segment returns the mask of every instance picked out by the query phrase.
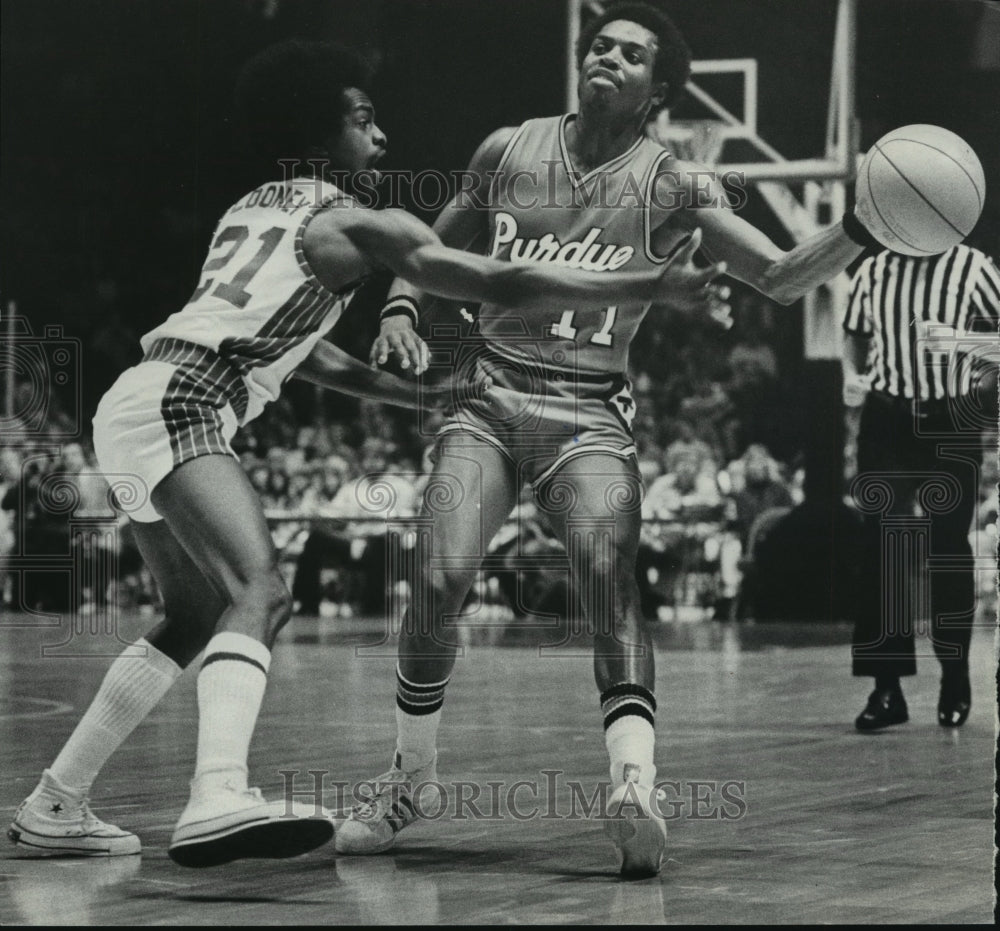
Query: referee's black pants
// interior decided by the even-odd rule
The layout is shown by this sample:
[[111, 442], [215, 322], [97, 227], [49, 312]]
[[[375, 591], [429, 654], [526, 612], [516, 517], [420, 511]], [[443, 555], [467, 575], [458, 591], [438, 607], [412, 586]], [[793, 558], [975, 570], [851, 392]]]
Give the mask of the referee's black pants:
[[861, 573], [852, 650], [852, 671], [855, 676], [908, 676], [916, 673], [914, 632], [929, 621], [931, 640], [945, 675], [966, 670], [975, 608], [975, 575], [969, 533], [978, 493], [979, 461], [974, 448], [977, 438], [956, 434], [947, 401], [921, 403], [915, 411], [912, 402], [870, 392], [863, 409], [858, 440], [858, 476], [854, 485], [854, 499], [865, 515]]

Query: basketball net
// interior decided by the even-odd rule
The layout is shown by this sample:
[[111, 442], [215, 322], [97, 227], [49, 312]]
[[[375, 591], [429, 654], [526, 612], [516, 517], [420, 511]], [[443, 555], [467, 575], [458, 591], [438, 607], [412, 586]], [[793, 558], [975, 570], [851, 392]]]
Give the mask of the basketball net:
[[661, 111], [656, 120], [649, 124], [648, 134], [679, 159], [713, 167], [718, 163], [726, 137], [724, 130], [726, 125], [722, 120], [712, 118], [671, 120], [667, 111]]

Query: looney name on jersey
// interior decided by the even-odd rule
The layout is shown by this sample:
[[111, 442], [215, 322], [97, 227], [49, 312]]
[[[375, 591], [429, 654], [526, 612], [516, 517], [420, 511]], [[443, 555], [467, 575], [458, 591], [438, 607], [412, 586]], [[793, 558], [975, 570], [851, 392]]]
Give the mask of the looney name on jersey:
[[518, 223], [513, 215], [499, 210], [494, 216], [495, 228], [490, 253], [495, 258], [505, 246], [510, 246], [509, 259], [513, 261], [544, 262], [572, 268], [593, 271], [614, 271], [628, 263], [635, 253], [633, 246], [623, 246], [599, 242], [599, 236], [604, 230], [600, 227], [592, 227], [583, 239], [562, 242], [553, 233], [546, 233], [541, 237], [526, 240], [518, 235]]
[[286, 182], [275, 182], [257, 188], [232, 207], [229, 212], [257, 207], [276, 209], [286, 213], [292, 213], [298, 210], [316, 203], [315, 195], [304, 188], [298, 188]]

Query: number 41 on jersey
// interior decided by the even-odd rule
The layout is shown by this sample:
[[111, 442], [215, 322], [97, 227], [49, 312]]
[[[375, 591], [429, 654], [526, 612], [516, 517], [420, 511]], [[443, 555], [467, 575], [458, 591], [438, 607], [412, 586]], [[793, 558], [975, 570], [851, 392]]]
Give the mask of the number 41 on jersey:
[[[593, 344], [610, 347], [613, 342], [613, 336], [611, 332], [618, 310], [617, 306], [609, 306], [604, 309], [605, 319], [602, 327], [591, 336], [589, 342]], [[563, 312], [560, 321], [551, 325], [550, 333], [553, 337], [575, 340], [578, 330], [572, 325], [576, 310], [568, 310]]]

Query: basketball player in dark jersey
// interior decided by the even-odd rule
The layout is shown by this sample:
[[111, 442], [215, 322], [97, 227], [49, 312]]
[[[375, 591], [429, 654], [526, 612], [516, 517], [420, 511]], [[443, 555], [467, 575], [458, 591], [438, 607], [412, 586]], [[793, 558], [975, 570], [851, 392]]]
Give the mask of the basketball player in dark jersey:
[[[415, 598], [399, 638], [396, 701], [397, 743], [391, 769], [376, 780], [382, 791], [354, 809], [337, 834], [337, 850], [346, 853], [376, 853], [390, 848], [399, 830], [419, 819], [420, 803], [413, 786], [436, 780], [436, 736], [446, 686], [455, 664], [456, 644], [447, 620], [459, 614], [486, 546], [510, 514], [523, 481], [533, 483], [537, 502], [565, 543], [571, 574], [593, 637], [595, 675], [602, 709], [613, 790], [606, 830], [619, 849], [623, 874], [648, 876], [659, 871], [666, 832], [656, 807], [654, 751], [654, 662], [649, 632], [643, 627], [634, 572], [640, 525], [641, 483], [629, 423], [635, 410], [625, 373], [629, 345], [649, 305], [623, 298], [591, 310], [562, 300], [532, 314], [489, 301], [482, 306], [477, 327], [486, 344], [475, 360], [477, 371], [494, 379], [488, 403], [473, 400], [456, 408], [440, 433], [437, 464], [429, 485], [450, 491], [424, 503], [424, 514], [433, 518], [430, 558], [421, 568], [426, 596]], [[659, 268], [683, 238], [700, 227], [706, 252], [727, 264], [730, 274], [785, 304], [840, 273], [870, 240], [854, 215], [786, 253], [729, 209], [721, 184], [707, 169], [677, 161], [644, 133], [650, 116], [679, 96], [689, 75], [690, 53], [675, 26], [659, 11], [638, 2], [611, 6], [588, 27], [577, 48], [579, 112], [499, 130], [482, 142], [469, 167], [479, 186], [459, 193], [434, 224], [443, 241], [457, 247], [486, 249], [490, 255], [529, 267], [565, 264], [610, 274], [625, 268]], [[414, 331], [424, 293], [411, 282], [396, 282], [371, 356], [376, 365], [395, 355], [403, 367], [424, 371], [428, 348]]]
[[[196, 766], [189, 802], [174, 832], [168, 853], [183, 866], [208, 866], [243, 857], [286, 857], [303, 853], [329, 840], [334, 826], [325, 812], [287, 801], [269, 803], [247, 784], [247, 751], [262, 701], [275, 637], [290, 615], [291, 604], [261, 506], [229, 443], [236, 429], [258, 415], [291, 374], [354, 395], [413, 407], [421, 396], [411, 383], [378, 372], [322, 341], [363, 279], [380, 266], [441, 295], [537, 308], [561, 301], [599, 307], [621, 291], [639, 300], [678, 300], [706, 310], [722, 302], [722, 291], [710, 283], [720, 269], [697, 270], [689, 252], [665, 269], [604, 275], [555, 267], [520, 267], [445, 247], [431, 230], [401, 210], [364, 210], [322, 174], [307, 172], [262, 185], [235, 203], [218, 223], [198, 286], [185, 307], [142, 338], [144, 361], [123, 374], [102, 400], [93, 424], [98, 458], [131, 518], [137, 543], [163, 595], [166, 619], [114, 661], [87, 713], [35, 790], [18, 809], [8, 834], [16, 845], [40, 855], [126, 855], [140, 852], [139, 838], [96, 817], [86, 801], [90, 786], [107, 759], [162, 697], [186, 665], [206, 651], [197, 682], [199, 718]], [[266, 51], [244, 69], [237, 98], [258, 147], [274, 167], [281, 158], [315, 159], [330, 172], [352, 175], [372, 168], [385, 152], [386, 138], [377, 128], [361, 62], [351, 53], [323, 43], [290, 42]]]

